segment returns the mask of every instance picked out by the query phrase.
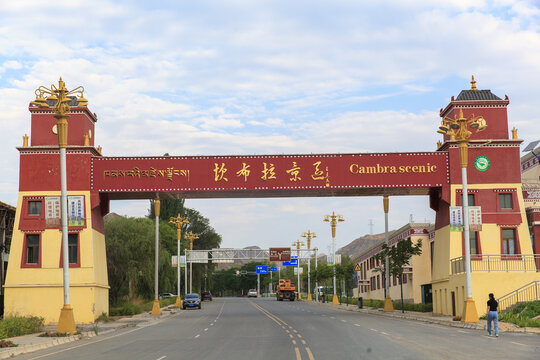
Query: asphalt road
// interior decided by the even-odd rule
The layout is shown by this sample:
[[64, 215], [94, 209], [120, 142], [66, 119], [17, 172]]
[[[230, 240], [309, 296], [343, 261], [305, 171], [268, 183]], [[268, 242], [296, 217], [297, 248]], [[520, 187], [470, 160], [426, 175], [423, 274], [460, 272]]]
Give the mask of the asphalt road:
[[306, 302], [279, 302], [274, 299], [216, 298], [212, 302], [204, 301], [202, 310], [185, 310], [164, 319], [116, 331], [112, 333], [63, 345], [17, 357], [17, 359], [135, 359], [162, 360], [180, 359], [213, 360], [244, 359], [310, 359], [525, 359], [540, 359], [540, 337], [536, 335], [512, 333], [502, 333], [499, 338], [488, 337], [485, 331], [463, 329], [355, 312], [342, 311], [328, 307]]

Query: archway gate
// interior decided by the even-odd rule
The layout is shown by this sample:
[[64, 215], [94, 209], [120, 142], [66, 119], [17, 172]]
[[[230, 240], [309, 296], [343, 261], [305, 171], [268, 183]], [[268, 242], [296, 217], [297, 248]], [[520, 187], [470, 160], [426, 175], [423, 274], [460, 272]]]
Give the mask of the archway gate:
[[423, 152], [417, 153], [337, 154], [240, 156], [151, 157], [91, 157], [91, 190], [107, 195], [109, 199], [148, 198], [176, 196], [182, 198], [253, 197], [343, 196], [374, 195], [427, 195], [430, 188], [447, 186], [449, 181], [448, 152]]
[[[450, 292], [462, 286], [463, 278], [450, 273], [450, 260], [462, 256], [461, 233], [450, 233], [449, 207], [459, 205], [461, 175], [457, 142], [446, 135], [436, 151], [429, 152], [222, 156], [122, 157], [105, 157], [95, 145], [95, 125], [98, 119], [85, 104], [73, 99], [68, 120], [67, 159], [67, 183], [73, 263], [70, 259], [70, 292], [76, 323], [91, 323], [104, 312], [108, 312], [108, 283], [103, 216], [109, 212], [109, 201], [120, 199], [293, 197], [332, 196], [429, 195], [431, 208], [436, 212], [432, 277], [436, 312], [447, 313], [445, 302]], [[48, 106], [34, 102], [28, 107], [31, 114], [31, 129], [30, 144], [26, 135], [20, 151], [20, 183], [15, 226], [5, 286], [6, 313], [31, 314], [45, 317], [46, 322], [56, 322], [62, 305], [62, 274], [60, 224], [60, 159], [54, 113]], [[519, 147], [521, 140], [508, 137], [507, 99], [500, 99], [489, 90], [464, 90], [441, 111], [441, 116], [453, 117], [462, 111], [467, 118], [474, 114], [483, 116], [488, 124], [487, 130], [472, 136], [469, 145], [469, 193], [476, 195], [484, 213], [481, 238], [500, 239], [501, 226], [514, 228], [519, 239], [529, 239], [524, 209], [521, 182]], [[498, 207], [497, 193], [514, 193], [511, 211]], [[474, 170], [474, 162], [477, 157], [489, 158], [489, 169]], [[496, 240], [482, 247], [485, 252], [500, 253], [500, 242]], [[520, 241], [521, 254], [532, 253], [531, 243]], [[504, 284], [515, 284], [515, 279], [505, 279]]]

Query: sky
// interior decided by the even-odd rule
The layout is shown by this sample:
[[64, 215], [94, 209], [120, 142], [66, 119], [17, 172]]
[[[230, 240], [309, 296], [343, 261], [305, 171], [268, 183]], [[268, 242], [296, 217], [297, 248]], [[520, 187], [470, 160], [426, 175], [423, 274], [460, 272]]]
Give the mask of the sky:
[[[21, 0], [0, 2], [0, 167], [0, 201], [16, 206], [18, 193], [19, 153], [23, 135], [30, 132], [29, 102], [33, 100], [36, 87], [57, 83], [61, 76], [69, 89], [83, 85], [90, 110], [98, 115], [94, 141], [103, 147], [103, 156], [226, 155], [433, 151], [438, 140], [439, 110], [462, 90], [469, 89], [472, 74], [479, 89], [489, 89], [499, 97], [509, 96], [509, 127], [516, 127], [524, 146], [540, 137], [537, 103], [540, 96], [540, 8], [537, 1], [399, 0], [359, 1], [177, 1], [59, 0], [53, 1]], [[223, 238], [222, 247], [237, 248], [254, 245], [264, 248], [289, 245], [308, 229], [317, 234], [312, 244], [327, 253], [331, 242], [330, 226], [322, 218], [333, 211], [344, 216], [345, 222], [339, 223], [335, 242], [338, 248], [363, 235], [385, 231], [382, 197], [334, 197], [326, 198], [234, 199], [188, 199], [186, 205], [201, 212]], [[426, 196], [390, 197], [389, 227], [395, 230], [410, 221], [434, 221]], [[149, 201], [112, 201], [111, 211], [136, 218], [148, 214]]]

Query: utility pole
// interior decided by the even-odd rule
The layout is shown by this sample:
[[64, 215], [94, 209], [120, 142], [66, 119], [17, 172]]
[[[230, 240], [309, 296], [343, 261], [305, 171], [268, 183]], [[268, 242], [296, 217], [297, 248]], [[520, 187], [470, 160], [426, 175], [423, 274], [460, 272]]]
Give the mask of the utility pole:
[[[177, 278], [177, 287], [178, 285], [177, 293], [177, 297], [175, 307], [179, 308], [181, 305], [181, 299], [180, 295], [181, 283], [180, 252], [181, 230], [183, 225], [189, 223], [189, 220], [187, 216], [182, 217], [180, 212], [177, 217], [171, 217], [169, 223], [175, 224], [177, 229], [177, 255], [178, 259]], [[187, 283], [186, 286], [187, 288]]]
[[331, 223], [332, 242], [332, 246], [333, 268], [333, 304], [338, 305], [339, 303], [336, 292], [336, 282], [335, 265], [336, 261], [335, 252], [335, 240], [336, 226], [337, 222], [343, 222], [344, 220], [342, 215], [336, 215], [333, 211], [332, 215], [326, 215], [323, 221]]
[[307, 238], [307, 247], [309, 252], [308, 267], [308, 294], [307, 299], [308, 301], [312, 301], [311, 291], [310, 280], [311, 275], [310, 274], [311, 250], [310, 252], [311, 246], [311, 239], [316, 237], [318, 236], [314, 233], [310, 232], [309, 228], [308, 232], [304, 232], [301, 236]]
[[304, 246], [305, 245], [302, 241], [298, 240], [297, 241], [292, 243], [292, 246], [296, 246], [297, 250], [297, 254], [298, 262], [297, 269], [298, 285], [297, 283], [298, 289], [298, 299], [301, 299], [300, 282], [300, 246]]

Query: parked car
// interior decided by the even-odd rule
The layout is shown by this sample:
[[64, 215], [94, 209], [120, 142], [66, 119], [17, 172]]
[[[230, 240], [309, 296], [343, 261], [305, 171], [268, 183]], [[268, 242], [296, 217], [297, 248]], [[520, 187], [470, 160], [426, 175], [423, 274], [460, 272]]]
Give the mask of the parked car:
[[204, 300], [208, 300], [212, 301], [212, 296], [211, 292], [202, 292], [201, 296], [201, 300], [204, 301]]
[[171, 293], [161, 293], [163, 294], [159, 294], [159, 299], [169, 298], [171, 297], [175, 297], [178, 296]]
[[248, 298], [251, 297], [258, 297], [258, 293], [256, 289], [250, 289], [248, 292], [247, 296]]
[[192, 294], [186, 294], [182, 302], [182, 307], [184, 310], [189, 307], [190, 308], [195, 308], [201, 309], [201, 300], [198, 294], [194, 293], [190, 293]]

